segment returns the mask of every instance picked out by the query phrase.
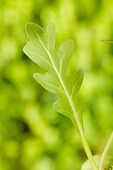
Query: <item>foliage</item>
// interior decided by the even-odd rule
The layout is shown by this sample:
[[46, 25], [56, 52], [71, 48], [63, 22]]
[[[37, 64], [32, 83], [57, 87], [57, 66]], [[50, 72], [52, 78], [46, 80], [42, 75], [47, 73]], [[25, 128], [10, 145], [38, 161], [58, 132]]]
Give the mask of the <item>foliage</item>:
[[81, 69], [70, 78], [66, 76], [69, 63], [71, 56], [72, 58], [73, 48], [73, 42], [72, 40], [68, 40], [63, 43], [62, 44], [58, 50], [55, 49], [55, 25], [53, 24], [49, 24], [45, 33], [42, 28], [37, 25], [33, 23], [28, 23], [26, 29], [28, 37], [27, 40], [27, 44], [24, 48], [24, 52], [37, 64], [41, 67], [47, 70], [45, 74], [39, 73], [34, 74], [34, 78], [46, 89], [58, 95], [59, 98], [57, 100], [53, 105], [53, 108], [57, 111], [68, 117], [74, 122], [76, 117], [77, 128], [78, 127], [80, 122], [82, 128], [82, 122], [82, 118], [83, 106], [77, 100], [77, 94], [83, 79], [83, 72]]
[[[97, 0], [81, 0], [59, 0], [55, 1], [49, 0], [1, 0], [0, 3], [0, 83], [0, 163], [0, 169], [5, 170], [19, 169], [30, 170], [40, 170], [44, 169], [49, 170], [79, 170], [83, 162], [87, 159], [85, 155], [78, 136], [70, 121], [61, 115], [51, 109], [51, 104], [56, 99], [53, 95], [48, 93], [35, 82], [32, 78], [32, 72], [43, 72], [40, 68], [31, 62], [23, 53], [22, 49], [26, 41], [26, 37], [24, 28], [26, 23], [29, 21], [36, 22], [44, 28], [46, 27], [48, 23], [53, 22], [57, 25], [56, 44], [56, 49], [64, 40], [72, 38], [74, 41], [75, 46], [74, 51], [67, 74], [70, 75], [75, 69], [83, 68], [85, 75], [83, 84], [78, 95], [78, 100], [87, 102], [88, 106], [83, 117], [84, 127], [89, 144], [94, 154], [101, 153], [113, 128], [113, 109], [112, 105], [113, 101], [113, 70], [112, 66], [113, 60], [113, 51], [112, 44], [102, 43], [98, 40], [109, 39], [113, 39], [113, 12], [113, 1]], [[111, 149], [111, 156], [113, 153], [113, 146]]]
[[[70, 78], [67, 77], [67, 71], [70, 59], [72, 55], [73, 49], [73, 42], [72, 40], [68, 40], [63, 43], [62, 44], [58, 50], [55, 49], [55, 25], [53, 24], [49, 24], [46, 29], [46, 32], [39, 26], [33, 23], [29, 23], [26, 25], [27, 39], [27, 44], [24, 48], [24, 52], [38, 65], [46, 70], [45, 74], [37, 73], [34, 74], [34, 78], [46, 89], [58, 95], [58, 97], [57, 101], [53, 104], [53, 108], [57, 111], [70, 118], [74, 124], [78, 131], [81, 138], [82, 143], [87, 156], [91, 164], [91, 169], [98, 170], [96, 169], [102, 170], [105, 168], [104, 163], [106, 159], [105, 158], [112, 142], [113, 142], [113, 133], [112, 133], [110, 138], [100, 159], [100, 163], [96, 163], [94, 158], [87, 143], [84, 133], [82, 121], [83, 103], [82, 105], [78, 103], [77, 98], [78, 91], [82, 82], [83, 78], [83, 71], [80, 70], [76, 73]], [[88, 169], [87, 165], [84, 170]]]

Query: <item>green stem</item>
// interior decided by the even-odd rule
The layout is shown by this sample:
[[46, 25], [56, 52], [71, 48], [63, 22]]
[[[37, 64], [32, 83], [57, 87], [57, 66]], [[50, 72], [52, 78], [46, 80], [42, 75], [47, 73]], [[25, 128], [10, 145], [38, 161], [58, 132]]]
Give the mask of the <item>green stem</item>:
[[110, 137], [103, 152], [102, 156], [100, 161], [99, 170], [103, 170], [103, 166], [105, 158], [109, 149], [111, 144], [112, 144], [113, 138], [113, 132], [112, 132]]
[[85, 134], [83, 140], [82, 138], [82, 143], [87, 156], [93, 168], [93, 170], [97, 170], [98, 169], [95, 162], [92, 154], [86, 139]]
[[[82, 142], [83, 147], [88, 158], [90, 162], [93, 169], [94, 170], [98, 170], [97, 166], [95, 162], [91, 151], [87, 141], [84, 133], [83, 130], [79, 130], [79, 134]], [[76, 127], [76, 122], [73, 122], [75, 127]], [[75, 121], [76, 121], [76, 120], [75, 119]]]

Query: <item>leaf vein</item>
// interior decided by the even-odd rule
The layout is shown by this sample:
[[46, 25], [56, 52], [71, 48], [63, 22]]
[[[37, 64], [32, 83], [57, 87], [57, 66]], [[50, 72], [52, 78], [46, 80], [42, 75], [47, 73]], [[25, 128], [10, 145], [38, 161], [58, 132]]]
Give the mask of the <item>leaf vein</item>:
[[81, 135], [84, 136], [81, 125], [80, 125], [78, 117], [75, 108], [74, 110], [74, 105], [72, 99], [71, 101], [71, 96], [68, 94], [67, 89], [66, 89], [64, 84], [58, 72], [53, 60], [50, 53], [44, 45], [40, 38], [38, 34], [37, 35], [37, 36], [39, 40], [39, 41], [48, 55], [48, 56], [50, 59], [54, 69], [58, 77], [63, 88], [69, 102], [73, 112], [76, 119], [77, 125], [79, 128]]

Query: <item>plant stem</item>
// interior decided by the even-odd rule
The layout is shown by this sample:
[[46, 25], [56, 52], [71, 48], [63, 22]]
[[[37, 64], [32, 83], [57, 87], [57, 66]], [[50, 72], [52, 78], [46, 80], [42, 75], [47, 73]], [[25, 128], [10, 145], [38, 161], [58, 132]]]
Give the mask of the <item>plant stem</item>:
[[102, 156], [100, 161], [99, 170], [103, 170], [103, 164], [106, 156], [111, 144], [112, 144], [113, 140], [113, 132], [112, 132], [110, 137], [103, 152]]
[[[92, 166], [93, 170], [98, 170], [97, 166], [94, 160], [93, 156], [91, 151], [90, 148], [86, 139], [85, 134], [84, 134], [84, 131], [82, 130], [82, 126], [81, 129], [79, 129], [79, 134], [81, 139], [81, 138], [82, 144], [86, 154], [91, 164], [91, 166]], [[76, 128], [76, 122], [73, 122]], [[80, 128], [80, 127], [79, 127]]]

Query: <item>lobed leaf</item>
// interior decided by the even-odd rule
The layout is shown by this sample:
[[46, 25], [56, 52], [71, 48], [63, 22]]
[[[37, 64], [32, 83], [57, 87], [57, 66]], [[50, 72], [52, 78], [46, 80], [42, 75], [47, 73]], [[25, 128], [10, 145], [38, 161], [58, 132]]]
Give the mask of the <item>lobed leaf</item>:
[[62, 43], [62, 44], [57, 51], [55, 48], [55, 25], [52, 23], [47, 26], [46, 31], [45, 31], [39, 26], [33, 23], [29, 23], [26, 25], [27, 39], [27, 44], [24, 48], [24, 51], [26, 55], [38, 65], [46, 70], [46, 74], [36, 73], [34, 74], [34, 78], [47, 90], [54, 93], [58, 96], [58, 100], [53, 104], [53, 108], [57, 111], [71, 119], [74, 123], [76, 119], [76, 125], [77, 129], [83, 128], [82, 119], [82, 114], [84, 109], [84, 105], [83, 104], [78, 102], [77, 97], [77, 95], [83, 80], [83, 72], [81, 69], [79, 70], [70, 77], [67, 77], [67, 71], [69, 63], [73, 53], [74, 44], [73, 40], [66, 40], [66, 41]]

